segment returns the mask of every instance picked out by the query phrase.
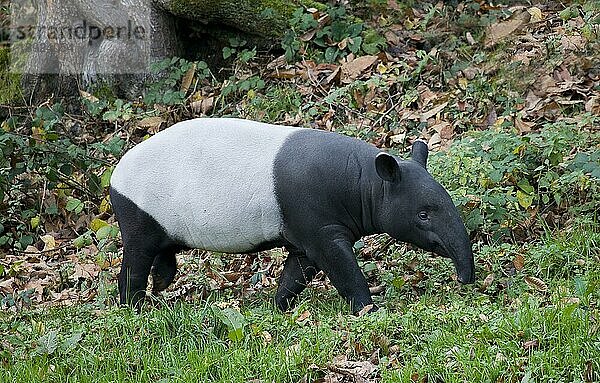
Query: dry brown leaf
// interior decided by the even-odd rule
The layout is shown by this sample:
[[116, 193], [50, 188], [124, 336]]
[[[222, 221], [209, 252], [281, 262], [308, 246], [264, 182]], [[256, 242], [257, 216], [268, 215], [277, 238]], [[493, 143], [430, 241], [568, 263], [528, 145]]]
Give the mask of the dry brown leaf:
[[552, 94], [559, 93], [560, 89], [557, 87], [556, 82], [552, 76], [546, 74], [536, 81], [534, 85], [537, 96], [543, 97], [547, 95]]
[[261, 333], [262, 339], [263, 337], [263, 342], [266, 344], [268, 344], [272, 342], [272, 336], [268, 331], [264, 331]]
[[378, 285], [376, 286], [370, 287], [369, 290], [371, 295], [376, 295], [381, 293], [385, 290], [385, 286], [383, 285]]
[[522, 134], [527, 133], [531, 131], [535, 124], [534, 122], [527, 122], [523, 121], [521, 117], [516, 117], [514, 121], [515, 126], [521, 135]]
[[77, 263], [74, 268], [74, 272], [72, 276], [75, 279], [83, 278], [84, 279], [95, 279], [98, 275], [101, 269], [95, 264], [88, 263], [86, 264]]
[[138, 127], [148, 131], [148, 132], [153, 133], [157, 133], [160, 129], [161, 126], [165, 121], [162, 117], [158, 116], [154, 116], [150, 117], [147, 117], [139, 121], [137, 124]]
[[80, 96], [84, 99], [90, 102], [95, 103], [99, 102], [99, 99], [91, 94], [82, 90], [79, 90]]
[[445, 102], [441, 104], [424, 113], [421, 114], [420, 118], [421, 122], [425, 122], [430, 118], [437, 115], [439, 113], [448, 105], [448, 102]]
[[527, 284], [527, 285], [536, 290], [541, 292], [545, 292], [549, 289], [546, 283], [540, 279], [536, 277], [526, 276], [524, 279]]
[[13, 293], [15, 284], [14, 281], [14, 277], [13, 279], [12, 277], [0, 282], [0, 291], [4, 292], [5, 294], [9, 294]]
[[298, 71], [294, 68], [289, 68], [287, 69], [277, 69], [272, 72], [269, 76], [272, 78], [285, 79], [291, 79], [295, 78], [298, 74]]
[[527, 9], [527, 11], [531, 16], [530, 22], [533, 23], [539, 22], [545, 19], [542, 12], [540, 8], [534, 6]]
[[196, 71], [197, 65], [196, 63], [193, 63], [192, 67], [188, 70], [182, 79], [180, 90], [186, 95], [193, 81], [194, 75]]
[[311, 315], [310, 311], [307, 310], [303, 312], [297, 317], [296, 322], [299, 323], [306, 321], [307, 319], [311, 317]]
[[205, 114], [206, 114], [213, 108], [214, 104], [214, 97], [210, 96], [212, 97], [203, 98], [197, 101], [192, 102], [190, 105], [194, 113]]
[[485, 291], [493, 282], [494, 280], [494, 275], [493, 273], [489, 273], [484, 280], [480, 289], [481, 292]]
[[600, 115], [600, 96], [591, 96], [585, 104], [585, 108], [586, 112], [589, 112], [593, 114]]
[[522, 346], [524, 350], [529, 351], [530, 351], [539, 347], [539, 341], [536, 339], [532, 340], [529, 340], [524, 342]]
[[521, 271], [524, 267], [524, 263], [525, 261], [523, 256], [519, 254], [518, 253], [515, 257], [514, 261], [513, 259], [513, 264], [515, 268], [517, 271]]
[[342, 65], [341, 70], [341, 82], [350, 82], [358, 78], [361, 74], [379, 60], [377, 56], [366, 55], [368, 56], [362, 56], [355, 59], [347, 62]]
[[359, 383], [366, 383], [378, 381], [379, 367], [369, 361], [349, 361], [345, 355], [341, 355], [334, 358], [332, 362], [327, 367], [331, 372], [324, 377], [324, 382], [344, 382], [349, 381]]
[[509, 19], [500, 23], [491, 25], [487, 27], [484, 42], [484, 47], [488, 49], [516, 32], [530, 21], [531, 17], [530, 13], [526, 11], [519, 11], [514, 13]]
[[390, 136], [390, 139], [392, 143], [398, 144], [402, 144], [405, 142], [406, 136], [407, 135], [405, 131], [404, 133], [402, 133]]
[[561, 44], [564, 52], [575, 51], [580, 51], [586, 48], [587, 40], [583, 36], [579, 35], [572, 35], [570, 36], [562, 36], [561, 40]]
[[55, 239], [52, 235], [46, 234], [48, 235], [41, 236], [40, 238], [44, 244], [44, 247], [42, 251], [47, 252], [55, 249], [56, 247], [56, 243]]
[[358, 315], [357, 313], [358, 317], [360, 317], [364, 316], [364, 315], [369, 313], [373, 308], [375, 306], [372, 304], [370, 304], [365, 306], [359, 311]]
[[34, 246], [30, 245], [28, 246], [27, 246], [24, 252], [27, 254], [39, 254], [42, 252], [39, 249]]

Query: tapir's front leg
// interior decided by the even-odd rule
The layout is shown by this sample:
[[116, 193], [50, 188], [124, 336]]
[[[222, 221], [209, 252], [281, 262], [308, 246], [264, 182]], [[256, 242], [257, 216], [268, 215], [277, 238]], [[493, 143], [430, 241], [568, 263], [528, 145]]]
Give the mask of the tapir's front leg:
[[334, 233], [333, 235], [322, 237], [314, 242], [316, 246], [307, 252], [307, 257], [311, 260], [321, 269], [325, 272], [342, 297], [350, 304], [352, 310], [355, 314], [361, 311], [365, 306], [373, 304], [367, 282], [362, 272], [359, 267], [355, 256], [352, 249], [352, 242], [344, 237]]

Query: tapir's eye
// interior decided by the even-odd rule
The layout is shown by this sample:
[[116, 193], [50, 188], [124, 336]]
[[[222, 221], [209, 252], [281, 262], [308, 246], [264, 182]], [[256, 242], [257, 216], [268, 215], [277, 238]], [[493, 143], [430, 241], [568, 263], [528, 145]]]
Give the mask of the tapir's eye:
[[420, 219], [424, 221], [428, 220], [429, 218], [428, 214], [426, 213], [428, 212], [422, 211], [418, 213], [419, 220]]

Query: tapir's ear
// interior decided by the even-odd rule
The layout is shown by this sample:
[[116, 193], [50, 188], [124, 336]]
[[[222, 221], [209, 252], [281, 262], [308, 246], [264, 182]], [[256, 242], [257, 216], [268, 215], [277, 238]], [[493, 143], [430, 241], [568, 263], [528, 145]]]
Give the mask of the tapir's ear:
[[395, 158], [391, 155], [385, 152], [380, 152], [375, 159], [375, 165], [377, 173], [379, 177], [386, 181], [396, 181], [400, 180], [401, 171], [398, 163]]
[[428, 147], [426, 142], [418, 140], [413, 143], [411, 150], [411, 156], [414, 161], [418, 163], [424, 168], [426, 168], [428, 155]]

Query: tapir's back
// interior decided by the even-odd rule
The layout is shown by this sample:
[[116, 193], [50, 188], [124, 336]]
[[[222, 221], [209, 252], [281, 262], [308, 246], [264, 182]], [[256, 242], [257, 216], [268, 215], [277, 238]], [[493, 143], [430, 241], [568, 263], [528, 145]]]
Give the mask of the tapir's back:
[[114, 170], [111, 180], [111, 187], [155, 219], [171, 237], [190, 247], [225, 252], [238, 252], [249, 251], [266, 242], [279, 239], [282, 221], [281, 214], [274, 193], [273, 162], [279, 150], [288, 136], [300, 128], [276, 126], [236, 119], [196, 119], [177, 124], [156, 135], [127, 152]]

